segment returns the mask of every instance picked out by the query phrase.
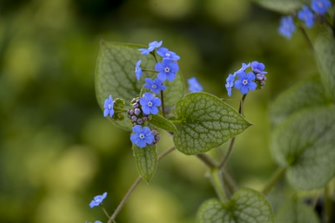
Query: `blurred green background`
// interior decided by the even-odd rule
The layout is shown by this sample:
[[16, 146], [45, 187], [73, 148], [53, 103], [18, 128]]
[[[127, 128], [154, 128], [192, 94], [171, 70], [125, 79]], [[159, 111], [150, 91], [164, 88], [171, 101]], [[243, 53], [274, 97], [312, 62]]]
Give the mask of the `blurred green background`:
[[[105, 203], [106, 209], [112, 212], [137, 175], [128, 133], [114, 127], [104, 118], [95, 98], [94, 79], [95, 65], [100, 40], [145, 43], [163, 39], [165, 46], [181, 55], [180, 65], [187, 78], [196, 76], [208, 92], [227, 98], [224, 86], [227, 75], [240, 68], [242, 62], [257, 60], [265, 63], [269, 72], [267, 85], [263, 90], [252, 93], [246, 103], [246, 117], [254, 125], [240, 136], [228, 167], [233, 176], [240, 185], [258, 189], [262, 188], [276, 166], [273, 161], [269, 150], [271, 127], [269, 108], [271, 102], [279, 93], [300, 80], [305, 79], [316, 73], [316, 66], [311, 53], [301, 34], [296, 34], [292, 41], [288, 41], [277, 34], [280, 15], [263, 9], [247, 0], [150, 0], [144, 1], [125, 0], [0, 0], [0, 197], [0, 222], [7, 223], [17, 222], [34, 223], [68, 223], [100, 220], [107, 222], [100, 208], [90, 209], [88, 205], [94, 195], [107, 191], [109, 195]], [[196, 158], [175, 152], [161, 162], [158, 172], [150, 185], [144, 184], [140, 186], [118, 218], [118, 222], [145, 223], [192, 223], [198, 206], [206, 199], [215, 195], [205, 175], [206, 169]], [[158, 147], [162, 151], [173, 145], [166, 135]], [[236, 107], [240, 96], [235, 91], [235, 96], [227, 101]], [[213, 152], [214, 156], [226, 151], [227, 143]]]

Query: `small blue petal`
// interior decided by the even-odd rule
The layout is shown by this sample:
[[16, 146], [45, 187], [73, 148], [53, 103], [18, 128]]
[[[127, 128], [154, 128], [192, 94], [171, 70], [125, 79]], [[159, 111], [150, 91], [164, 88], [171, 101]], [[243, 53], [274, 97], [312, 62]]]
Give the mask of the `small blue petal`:
[[332, 7], [332, 3], [328, 0], [313, 0], [311, 4], [311, 8], [312, 8], [314, 12], [320, 15], [324, 15], [328, 13], [329, 9]]
[[151, 115], [149, 114], [157, 115], [159, 110], [158, 107], [161, 106], [161, 100], [153, 95], [154, 94], [149, 93], [145, 93], [141, 99], [140, 97], [140, 104], [142, 108], [143, 113], [146, 115]]
[[113, 118], [114, 114], [114, 101], [112, 97], [113, 96], [108, 96], [110, 97], [106, 99], [104, 103], [104, 117], [108, 117], [108, 116], [112, 118]]
[[164, 59], [168, 59], [176, 61], [180, 60], [180, 56], [179, 56], [174, 52], [169, 50], [169, 49], [163, 47], [157, 50], [157, 54], [163, 58]]
[[[133, 127], [133, 132], [130, 138], [133, 144], [140, 148], [144, 148], [149, 145], [153, 144], [155, 142], [155, 138], [154, 134], [149, 127], [143, 127], [139, 125], [135, 125], [137, 126]], [[135, 130], [136, 127], [136, 132]], [[139, 130], [141, 131], [138, 131]]]
[[156, 49], [162, 46], [163, 42], [164, 41], [154, 41], [150, 43], [149, 44], [149, 45], [147, 49], [139, 49], [139, 51], [140, 51], [142, 55], [148, 55]]
[[285, 16], [287, 17], [282, 17], [280, 24], [279, 31], [280, 34], [285, 37], [289, 39], [291, 39], [293, 35], [296, 30], [296, 27], [292, 16]]
[[196, 93], [201, 92], [203, 91], [203, 87], [201, 85], [195, 77], [188, 79], [189, 91], [192, 93]]
[[90, 202], [89, 206], [92, 208], [99, 206], [100, 206], [107, 196], [107, 192], [103, 193], [105, 194], [95, 196], [91, 202]]
[[154, 93], [156, 94], [160, 94], [161, 91], [165, 91], [166, 89], [166, 87], [165, 87], [163, 82], [159, 79], [153, 80], [149, 78], [147, 78], [146, 81], [146, 83], [144, 87], [149, 90], [150, 90]]
[[140, 80], [142, 76], [143, 72], [141, 66], [142, 61], [140, 59], [136, 64], [135, 68], [135, 72], [137, 80]]
[[305, 24], [307, 28], [311, 28], [313, 27], [315, 23], [315, 18], [316, 20], [315, 16], [311, 10], [306, 6], [305, 6], [298, 12], [298, 16], [299, 20], [303, 21]]
[[174, 81], [179, 70], [179, 66], [177, 62], [169, 59], [162, 59], [164, 60], [160, 63], [157, 63], [155, 67], [155, 69], [158, 73], [158, 78], [163, 82], [167, 80], [171, 82], [173, 82]]

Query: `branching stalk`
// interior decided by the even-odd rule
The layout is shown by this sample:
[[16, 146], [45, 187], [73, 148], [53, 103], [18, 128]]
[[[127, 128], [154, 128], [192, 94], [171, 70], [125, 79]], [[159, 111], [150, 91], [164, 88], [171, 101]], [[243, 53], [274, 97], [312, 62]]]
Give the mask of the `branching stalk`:
[[[114, 223], [116, 218], [127, 202], [132, 194], [140, 183], [144, 180], [143, 179], [140, 175], [134, 182], [128, 190], [126, 194], [122, 199], [110, 218], [109, 218], [107, 223]], [[158, 160], [160, 160], [162, 159], [175, 150], [175, 147], [173, 147], [159, 155]]]

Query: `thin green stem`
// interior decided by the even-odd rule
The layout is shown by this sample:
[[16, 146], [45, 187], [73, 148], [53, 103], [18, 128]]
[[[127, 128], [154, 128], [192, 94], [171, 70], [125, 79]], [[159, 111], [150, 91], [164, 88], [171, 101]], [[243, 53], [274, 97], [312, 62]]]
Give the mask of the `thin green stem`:
[[164, 118], [165, 116], [165, 111], [164, 100], [164, 96], [163, 91], [160, 91], [161, 102], [162, 110], [162, 114]]
[[[228, 151], [221, 163], [220, 163], [219, 167], [222, 171], [223, 170], [233, 150], [235, 142], [236, 137], [233, 137], [230, 142], [229, 146]], [[247, 95], [243, 95], [241, 101], [240, 100], [239, 113], [242, 115], [244, 115], [244, 103]]]
[[[128, 190], [125, 196], [124, 196], [119, 204], [113, 213], [111, 217], [110, 216], [107, 223], [114, 223], [117, 216], [123, 208], [129, 199], [132, 194], [138, 186], [143, 180], [143, 179], [140, 175], [134, 182]], [[162, 159], [175, 150], [175, 147], [172, 147], [161, 154], [159, 155], [158, 160], [160, 160]]]
[[108, 223], [111, 223], [115, 221], [115, 219], [119, 213], [123, 208], [127, 202], [134, 191], [137, 187], [142, 181], [143, 179], [142, 177], [138, 177], [128, 190], [126, 194], [121, 201], [115, 210], [110, 218], [109, 217]]
[[225, 203], [228, 202], [228, 199], [224, 190], [225, 187], [224, 186], [221, 175], [221, 171], [217, 168], [215, 168], [210, 171], [211, 176], [210, 179], [213, 186], [221, 202]]
[[142, 69], [142, 71], [148, 72], [157, 73], [157, 71], [149, 69]]
[[224, 183], [227, 187], [225, 187], [228, 195], [229, 197], [234, 194], [234, 193], [238, 188], [236, 183], [227, 170], [225, 170], [224, 174], [221, 170], [221, 177], [222, 175], [221, 179], [222, 179]]
[[212, 158], [205, 154], [198, 154], [197, 157], [211, 170], [217, 167], [217, 164], [216, 163]]
[[263, 194], [268, 195], [272, 190], [275, 185], [284, 177], [286, 170], [286, 168], [278, 168], [276, 172], [274, 174], [269, 182], [263, 189], [263, 191], [262, 189]]
[[303, 26], [299, 26], [299, 28], [308, 44], [311, 50], [314, 51], [314, 47], [312, 42], [307, 33], [304, 27]]
[[108, 218], [110, 218], [110, 216], [104, 207], [102, 205], [102, 209], [104, 213], [107, 217]]

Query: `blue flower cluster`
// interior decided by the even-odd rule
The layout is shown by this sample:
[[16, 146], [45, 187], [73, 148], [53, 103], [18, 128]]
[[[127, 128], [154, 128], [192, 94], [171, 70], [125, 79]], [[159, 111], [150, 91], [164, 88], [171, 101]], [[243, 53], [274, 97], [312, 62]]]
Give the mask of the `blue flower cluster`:
[[[301, 10], [299, 10], [297, 14], [297, 18], [304, 23], [307, 28], [313, 28], [316, 22], [317, 17], [323, 16], [327, 14], [332, 6], [332, 3], [328, 0], [312, 0], [311, 2], [311, 6], [304, 5]], [[280, 22], [279, 33], [283, 36], [289, 39], [291, 39], [296, 30], [296, 26], [294, 20], [294, 16], [286, 16], [282, 18]]]
[[229, 75], [226, 80], [226, 84], [225, 86], [227, 90], [228, 94], [228, 96], [232, 96], [232, 92], [233, 88], [235, 88], [239, 90], [243, 95], [247, 95], [250, 91], [254, 91], [258, 88], [260, 88], [264, 86], [267, 78], [266, 77], [267, 72], [265, 70], [265, 65], [262, 63], [255, 61], [254, 62], [247, 64], [243, 63], [241, 68], [233, 74], [229, 74]]
[[[132, 134], [130, 138], [133, 144], [140, 148], [145, 148], [158, 142], [159, 138], [158, 134], [155, 130], [151, 130], [149, 127], [145, 126], [146, 122], [150, 119], [150, 115], [158, 115], [162, 102], [160, 98], [156, 96], [167, 90], [167, 87], [163, 84], [167, 81], [172, 82], [176, 79], [179, 68], [178, 61], [180, 60], [180, 56], [166, 48], [162, 46], [164, 41], [154, 41], [149, 43], [148, 48], [139, 49], [142, 55], [147, 56], [153, 55], [157, 63], [152, 71], [157, 75], [155, 79], [150, 78], [146, 78], [144, 88], [152, 92], [153, 93], [144, 93], [141, 98], [137, 98], [133, 99], [132, 104], [133, 107], [128, 111], [128, 116], [133, 124], [134, 125]], [[138, 81], [143, 77], [145, 71], [142, 67], [142, 61], [138, 60], [135, 66], [135, 74]]]

